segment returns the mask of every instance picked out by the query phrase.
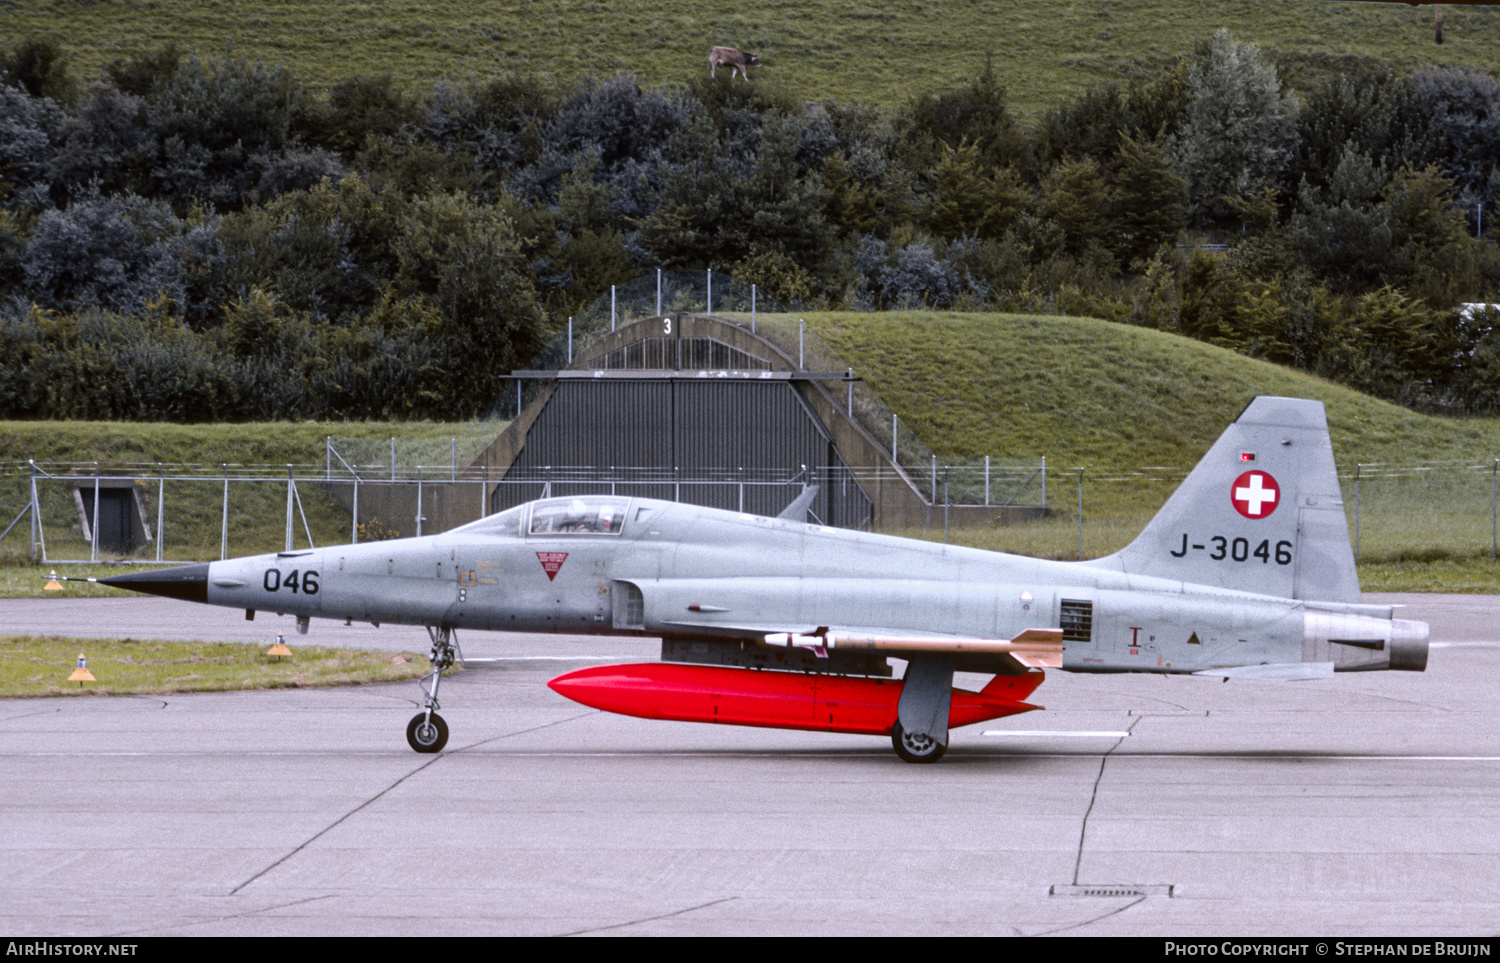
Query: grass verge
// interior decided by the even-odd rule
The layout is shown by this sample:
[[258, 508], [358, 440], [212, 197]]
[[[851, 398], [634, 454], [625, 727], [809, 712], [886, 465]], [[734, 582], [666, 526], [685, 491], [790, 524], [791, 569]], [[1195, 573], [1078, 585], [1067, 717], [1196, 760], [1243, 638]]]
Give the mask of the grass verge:
[[[294, 646], [292, 658], [275, 661], [257, 644], [40, 636], [0, 636], [0, 698], [85, 695], [119, 695], [341, 686], [417, 679], [429, 671], [426, 659], [412, 653], [395, 654], [357, 650]], [[96, 682], [67, 682], [81, 652]]]

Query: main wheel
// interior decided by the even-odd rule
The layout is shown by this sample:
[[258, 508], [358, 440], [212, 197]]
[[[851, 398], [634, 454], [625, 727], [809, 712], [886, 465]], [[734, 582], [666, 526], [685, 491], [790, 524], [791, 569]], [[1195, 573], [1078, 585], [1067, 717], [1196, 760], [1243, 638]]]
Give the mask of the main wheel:
[[437, 713], [432, 713], [429, 721], [427, 713], [423, 712], [413, 717], [409, 722], [406, 733], [409, 744], [413, 750], [423, 753], [434, 753], [440, 751], [446, 744], [448, 737], [448, 729], [444, 720]]
[[893, 747], [900, 758], [908, 763], [932, 763], [941, 758], [947, 747], [926, 735], [918, 735], [906, 733], [898, 720], [891, 733]]

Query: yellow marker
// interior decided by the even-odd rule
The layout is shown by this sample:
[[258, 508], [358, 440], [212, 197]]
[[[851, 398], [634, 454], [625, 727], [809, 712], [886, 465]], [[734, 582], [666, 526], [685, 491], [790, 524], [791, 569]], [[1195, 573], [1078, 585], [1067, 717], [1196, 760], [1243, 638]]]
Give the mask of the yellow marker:
[[60, 591], [62, 587], [59, 581], [55, 569], [50, 572], [50, 578], [44, 588], [45, 591]]
[[266, 654], [269, 656], [275, 656], [279, 662], [281, 656], [290, 657], [292, 653], [285, 643], [283, 633], [279, 631], [277, 637], [276, 641]]
[[70, 675], [68, 681], [77, 681], [81, 688], [84, 682], [92, 682], [97, 680], [87, 668], [85, 655], [81, 652], [78, 657], [76, 667]]

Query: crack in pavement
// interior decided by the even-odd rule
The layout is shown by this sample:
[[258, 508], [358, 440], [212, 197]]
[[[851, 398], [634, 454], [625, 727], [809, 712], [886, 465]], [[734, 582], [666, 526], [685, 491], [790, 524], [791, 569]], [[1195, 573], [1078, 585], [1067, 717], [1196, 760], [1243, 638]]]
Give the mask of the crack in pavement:
[[504, 734], [462, 747], [450, 753], [437, 753], [429, 760], [406, 773], [379, 792], [371, 796], [310, 837], [278, 859], [232, 889], [228, 895], [237, 895], [241, 890], [274, 870], [305, 849], [318, 839], [395, 789], [407, 780], [420, 773], [446, 756], [460, 753], [491, 742], [533, 732], [584, 717], [594, 713], [581, 713], [574, 716], [537, 726]]
[[1095, 917], [1086, 920], [1049, 930], [1041, 931], [1031, 935], [1035, 936], [1050, 935], [1061, 933], [1091, 925], [1105, 919], [1123, 912], [1138, 905], [1147, 899], [1147, 895], [1141, 895], [1129, 903]]
[[[1099, 788], [1109, 756], [1124, 743], [1123, 736], [1101, 756], [1099, 769], [1094, 782], [1089, 804], [1083, 817], [1075, 863], [1072, 885], [1080, 885], [1079, 878], [1081, 868], [1081, 862], [1084, 851], [1089, 820], [1096, 802]], [[1142, 716], [1132, 721], [1126, 731], [1128, 735], [1146, 717]]]
[[733, 896], [710, 901], [705, 903], [670, 912], [614, 924], [566, 932], [554, 935], [561, 937], [584, 935], [618, 929], [683, 915], [716, 905], [737, 900], [741, 897]]

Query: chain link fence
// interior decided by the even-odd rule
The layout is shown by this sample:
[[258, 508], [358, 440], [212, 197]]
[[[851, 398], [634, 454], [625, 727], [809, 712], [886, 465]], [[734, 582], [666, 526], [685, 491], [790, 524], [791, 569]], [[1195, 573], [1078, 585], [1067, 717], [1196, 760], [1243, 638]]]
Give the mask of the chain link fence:
[[[441, 532], [530, 499], [592, 493], [648, 497], [772, 514], [812, 483], [830, 489], [871, 483], [857, 469], [781, 472], [555, 467], [496, 480], [460, 467], [461, 439], [421, 449], [448, 449], [445, 463], [389, 464], [389, 443], [369, 446], [384, 458], [360, 460], [353, 451], [331, 447], [324, 465], [257, 466], [38, 464], [13, 465], [0, 475], [0, 555], [57, 564], [122, 560], [172, 564]], [[991, 459], [929, 459], [925, 471], [913, 471], [936, 496], [924, 528], [946, 530], [949, 506], [1034, 505], [1045, 510], [1037, 521], [992, 529], [978, 544], [1039, 557], [1093, 558], [1118, 550], [1133, 539], [1187, 475], [1186, 468], [1152, 467], [1129, 471], [1047, 470], [1044, 462]], [[1496, 554], [1500, 459], [1409, 465], [1357, 464], [1340, 475], [1353, 548], [1359, 561], [1423, 560]], [[845, 520], [815, 516], [813, 520], [837, 525]]]

